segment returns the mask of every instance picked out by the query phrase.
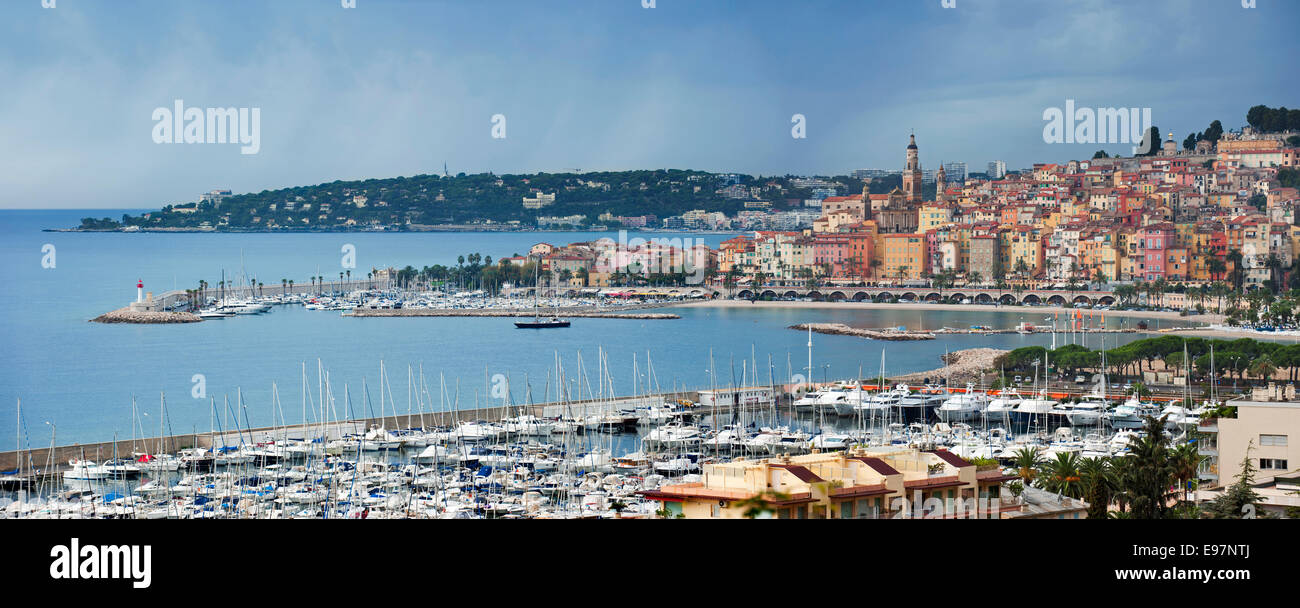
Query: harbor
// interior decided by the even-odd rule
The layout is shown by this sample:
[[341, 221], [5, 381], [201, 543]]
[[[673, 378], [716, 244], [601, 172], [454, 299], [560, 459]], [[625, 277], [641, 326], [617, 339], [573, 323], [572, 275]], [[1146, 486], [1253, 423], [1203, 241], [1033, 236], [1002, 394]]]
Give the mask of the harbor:
[[[241, 421], [248, 407], [239, 393], [234, 402], [210, 400], [210, 429], [178, 434], [145, 436], [145, 406], [133, 406], [132, 437], [104, 443], [59, 446], [51, 428], [51, 445], [0, 453], [0, 514], [7, 518], [325, 518], [672, 518], [665, 496], [708, 480], [709, 472], [737, 463], [840, 452], [904, 459], [939, 453], [952, 467], [979, 467], [994, 486], [1015, 478], [1014, 464], [1027, 450], [1047, 461], [1062, 453], [1087, 458], [1121, 458], [1142, 435], [1143, 417], [1160, 416], [1176, 444], [1183, 442], [1215, 402], [1191, 408], [1173, 393], [1143, 398], [1118, 392], [1050, 389], [1046, 382], [1006, 389], [941, 383], [939, 369], [928, 373], [930, 384], [856, 380], [814, 384], [756, 385], [618, 397], [608, 390], [613, 379], [603, 367], [596, 386], [579, 384], [578, 394], [547, 403], [437, 409], [423, 377], [408, 376], [408, 401], [400, 405], [381, 370], [378, 405], [364, 388], [355, 398], [347, 387], [334, 387], [323, 372], [313, 387], [304, 373], [297, 424], [284, 419], [294, 408], [275, 401], [280, 424], [254, 428]], [[969, 352], [948, 358], [945, 368], [961, 364], [962, 355], [987, 364], [987, 353]], [[160, 398], [157, 421], [162, 429], [171, 425], [165, 398]], [[437, 400], [445, 407], [449, 389], [439, 385]], [[871, 519], [890, 515], [877, 510], [860, 514]], [[380, 416], [350, 417], [377, 407]]]

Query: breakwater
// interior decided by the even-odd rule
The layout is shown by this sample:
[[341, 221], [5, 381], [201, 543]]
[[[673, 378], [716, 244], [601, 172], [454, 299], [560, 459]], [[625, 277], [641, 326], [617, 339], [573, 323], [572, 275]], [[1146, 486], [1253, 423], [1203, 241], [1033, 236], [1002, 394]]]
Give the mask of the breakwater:
[[90, 321], [100, 323], [127, 323], [150, 324], [166, 324], [198, 322], [202, 319], [193, 313], [178, 311], [133, 311], [128, 306], [103, 314]]
[[875, 329], [855, 328], [839, 323], [805, 323], [789, 326], [789, 329], [804, 331], [812, 331], [816, 333], [830, 335], [846, 335], [879, 340], [898, 341], [935, 340], [935, 334], [928, 332], [911, 331], [892, 329]]
[[[22, 473], [57, 471], [65, 469], [69, 460], [84, 458], [98, 462], [115, 457], [130, 458], [133, 453], [171, 453], [188, 448], [208, 448], [225, 445], [253, 444], [283, 438], [323, 437], [327, 440], [336, 439], [377, 426], [392, 430], [410, 428], [447, 428], [463, 421], [497, 422], [505, 418], [525, 414], [541, 417], [592, 415], [616, 410], [627, 398], [612, 399], [595, 399], [528, 405], [513, 405], [418, 413], [392, 414], [386, 416], [300, 424], [219, 431], [194, 429], [190, 432], [159, 437], [122, 438], [112, 441], [45, 446], [0, 452], [0, 470], [21, 469]], [[679, 391], [641, 397], [640, 400], [661, 399], [666, 402], [697, 402], [700, 394], [694, 391]], [[693, 415], [709, 415], [729, 412], [726, 406], [714, 407], [696, 405], [689, 410]]]

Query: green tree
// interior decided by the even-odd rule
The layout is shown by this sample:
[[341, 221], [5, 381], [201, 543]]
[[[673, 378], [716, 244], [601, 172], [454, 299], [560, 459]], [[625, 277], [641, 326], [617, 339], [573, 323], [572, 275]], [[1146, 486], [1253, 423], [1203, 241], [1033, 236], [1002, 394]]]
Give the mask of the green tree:
[[1169, 455], [1169, 438], [1165, 430], [1167, 415], [1159, 418], [1147, 416], [1145, 420], [1145, 435], [1130, 443], [1130, 454], [1124, 458], [1131, 459], [1124, 482], [1133, 517], [1140, 519], [1162, 519], [1168, 514], [1169, 489], [1174, 479], [1174, 468]]
[[1261, 495], [1254, 489], [1256, 469], [1251, 457], [1254, 448], [1252, 440], [1248, 442], [1247, 452], [1241, 463], [1241, 470], [1235, 478], [1234, 483], [1230, 486], [1218, 497], [1207, 505], [1205, 512], [1206, 516], [1217, 519], [1241, 519], [1252, 517], [1262, 499]]
[[1087, 516], [1091, 519], [1105, 519], [1116, 488], [1116, 482], [1109, 458], [1083, 458], [1079, 463], [1078, 468], [1082, 492], [1082, 499], [1089, 504]]

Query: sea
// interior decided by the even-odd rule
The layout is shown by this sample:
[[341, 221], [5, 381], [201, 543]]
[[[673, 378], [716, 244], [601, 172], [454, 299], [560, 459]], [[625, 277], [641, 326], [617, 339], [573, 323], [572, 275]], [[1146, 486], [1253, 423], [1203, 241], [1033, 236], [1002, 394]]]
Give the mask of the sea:
[[[332, 312], [277, 305], [270, 313], [189, 324], [147, 325], [90, 323], [90, 319], [135, 300], [137, 280], [154, 293], [196, 287], [200, 278], [215, 286], [222, 277], [252, 276], [269, 287], [289, 278], [302, 285], [312, 276], [338, 277], [346, 246], [355, 252], [354, 278], [373, 268], [456, 264], [458, 256], [477, 253], [497, 259], [526, 252], [537, 242], [560, 244], [619, 236], [617, 232], [263, 233], [92, 233], [42, 232], [79, 225], [81, 217], [116, 217], [141, 210], [0, 210], [0, 360], [0, 450], [124, 439], [136, 434], [205, 432], [211, 428], [212, 406], [241, 399], [248, 426], [268, 426], [282, 414], [291, 423], [298, 422], [304, 381], [315, 391], [318, 370], [326, 371], [337, 396], [346, 384], [355, 415], [379, 415], [381, 365], [386, 372], [385, 413], [414, 411], [407, 378], [422, 376], [429, 393], [425, 411], [502, 404], [501, 377], [514, 404], [552, 400], [561, 381], [575, 394], [578, 386], [600, 386], [603, 371], [616, 394], [787, 382], [808, 375], [807, 334], [787, 328], [796, 323], [836, 322], [858, 327], [963, 328], [978, 324], [1007, 329], [1024, 322], [1044, 323], [1051, 309], [1014, 307], [1004, 311], [887, 309], [678, 307], [676, 320], [574, 319], [566, 330], [521, 331], [507, 318], [351, 318]], [[943, 353], [972, 347], [1011, 348], [1052, 344], [1050, 334], [951, 335], [928, 341], [880, 342], [854, 337], [813, 334], [813, 381], [873, 376], [883, 367], [887, 375], [938, 369]], [[638, 237], [699, 238], [713, 248], [733, 234], [633, 233]], [[1107, 347], [1143, 337], [1139, 334], [1106, 334]], [[1136, 319], [1107, 318], [1107, 327], [1131, 326]]]

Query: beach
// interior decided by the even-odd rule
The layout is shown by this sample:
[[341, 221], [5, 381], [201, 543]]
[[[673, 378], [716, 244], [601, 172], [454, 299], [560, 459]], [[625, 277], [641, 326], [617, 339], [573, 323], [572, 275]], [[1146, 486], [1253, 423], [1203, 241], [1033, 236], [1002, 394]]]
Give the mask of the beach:
[[1086, 315], [1095, 315], [1105, 317], [1121, 317], [1185, 321], [1190, 324], [1195, 323], [1215, 324], [1223, 322], [1224, 316], [1217, 314], [1192, 314], [1188, 316], [1180, 316], [1179, 312], [1157, 311], [1069, 309], [1052, 307], [1002, 306], [987, 304], [967, 304], [907, 303], [903, 304], [847, 301], [837, 302], [765, 301], [734, 300], [721, 299], [717, 300], [705, 300], [680, 304], [685, 307], [739, 308], [837, 309], [894, 309], [917, 310], [1017, 312], [1050, 314], [1081, 311]]

